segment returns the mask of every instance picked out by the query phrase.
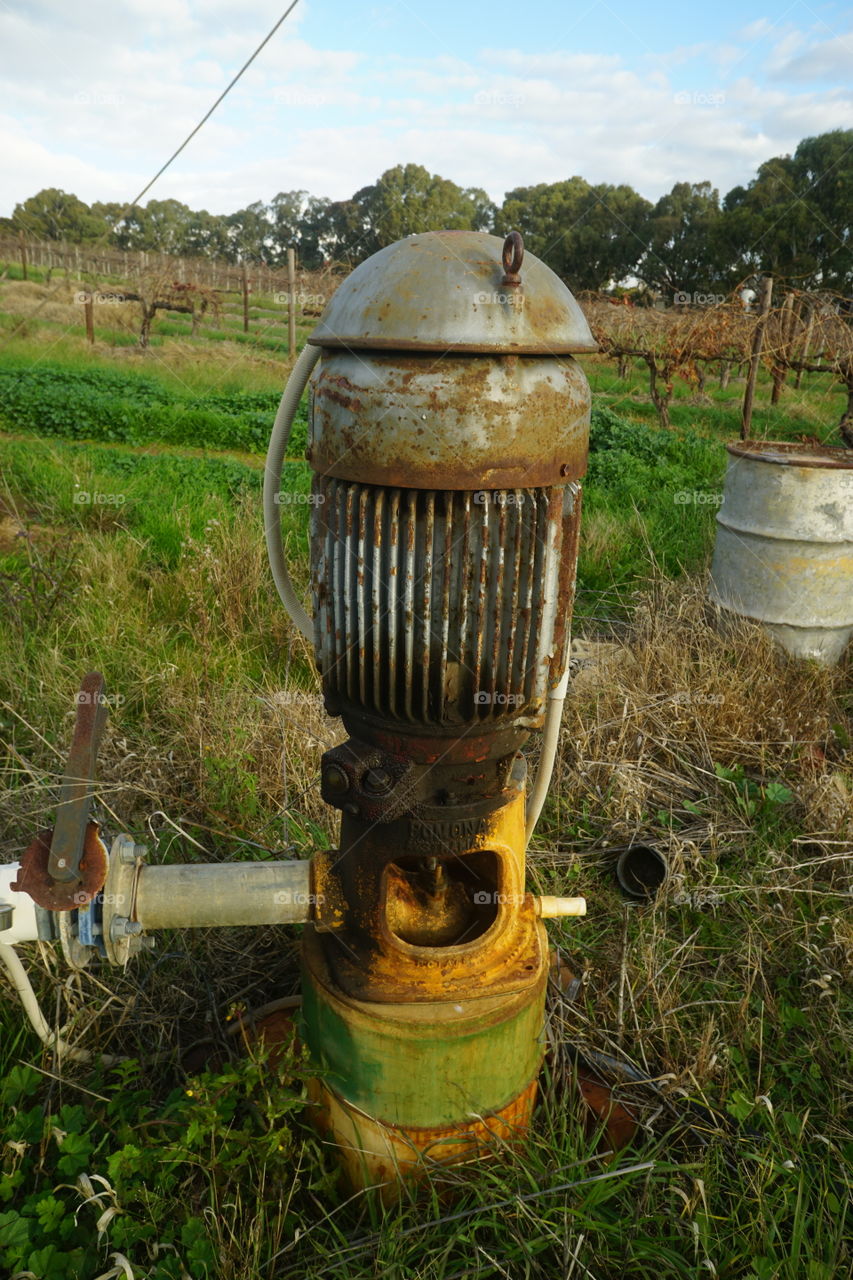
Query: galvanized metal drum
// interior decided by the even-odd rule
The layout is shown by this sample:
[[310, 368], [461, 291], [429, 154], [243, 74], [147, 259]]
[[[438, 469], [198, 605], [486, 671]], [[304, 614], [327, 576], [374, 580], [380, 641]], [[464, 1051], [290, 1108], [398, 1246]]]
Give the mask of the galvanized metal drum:
[[853, 452], [845, 449], [784, 442], [759, 441], [730, 444], [723, 504], [717, 516], [718, 526], [709, 593], [711, 600], [728, 611], [761, 621], [777, 642], [791, 655], [833, 665], [840, 659], [853, 633]]

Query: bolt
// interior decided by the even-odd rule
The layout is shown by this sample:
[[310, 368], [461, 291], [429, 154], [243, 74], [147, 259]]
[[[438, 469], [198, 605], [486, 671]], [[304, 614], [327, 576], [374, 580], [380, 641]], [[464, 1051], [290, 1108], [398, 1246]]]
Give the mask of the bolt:
[[56, 866], [63, 869], [67, 867], [67, 860], [64, 858], [58, 858]]
[[375, 767], [367, 770], [362, 780], [364, 790], [375, 795], [385, 794], [392, 789], [394, 782], [393, 776], [389, 770], [383, 767]]
[[146, 846], [137, 843], [130, 837], [125, 837], [120, 840], [118, 853], [121, 864], [126, 865], [135, 865], [137, 859], [143, 859], [147, 852]]
[[132, 938], [141, 934], [143, 930], [143, 926], [138, 921], [134, 921], [122, 916], [114, 916], [110, 924], [110, 937], [112, 942], [118, 942], [128, 938]]
[[343, 805], [343, 811], [352, 816], [359, 816], [359, 806], [353, 802], [349, 802]]
[[128, 957], [152, 950], [156, 947], [156, 939], [149, 935], [142, 935], [129, 938], [125, 940], [126, 954]]
[[324, 782], [327, 789], [333, 792], [343, 792], [348, 790], [350, 783], [347, 775], [338, 765], [331, 765], [326, 768], [324, 776]]

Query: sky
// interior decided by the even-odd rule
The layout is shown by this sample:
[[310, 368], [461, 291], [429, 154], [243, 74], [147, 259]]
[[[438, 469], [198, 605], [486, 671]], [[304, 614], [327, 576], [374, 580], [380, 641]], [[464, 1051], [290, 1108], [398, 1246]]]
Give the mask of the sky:
[[[649, 4], [638, 0], [390, 1], [303, 0], [222, 105], [146, 198], [177, 198], [192, 207], [223, 214], [286, 190], [344, 199], [397, 163], [415, 162], [461, 185], [482, 187], [498, 202], [512, 188], [581, 175], [590, 182], [627, 183], [653, 201], [679, 181], [710, 181], [722, 193], [751, 179], [762, 160], [792, 152], [801, 138], [853, 125], [853, 8], [845, 4], [755, 0]], [[184, 139], [287, 6], [287, 0], [126, 0], [0, 0], [0, 215], [43, 187], [56, 186], [85, 200], [129, 201]]]

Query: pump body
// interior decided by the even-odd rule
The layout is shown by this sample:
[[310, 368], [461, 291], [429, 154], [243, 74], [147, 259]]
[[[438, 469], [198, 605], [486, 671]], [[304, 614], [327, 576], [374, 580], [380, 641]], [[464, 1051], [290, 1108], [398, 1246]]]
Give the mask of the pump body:
[[341, 716], [350, 738], [322, 758], [322, 798], [341, 811], [339, 848], [314, 858], [318, 906], [304, 938], [303, 1034], [322, 1071], [313, 1090], [320, 1123], [342, 1149], [353, 1184], [386, 1184], [432, 1161], [464, 1159], [495, 1134], [505, 1138], [528, 1124], [544, 1049], [544, 1002], [549, 950], [535, 899], [525, 891], [526, 828], [524, 742], [543, 723], [548, 703], [566, 672], [590, 402], [588, 384], [572, 353], [596, 347], [574, 298], [542, 262], [523, 258], [520, 244], [472, 231], [410, 236], [364, 262], [336, 292], [310, 341], [323, 350], [312, 377], [308, 454], [314, 472], [311, 551], [315, 651], [328, 712]]

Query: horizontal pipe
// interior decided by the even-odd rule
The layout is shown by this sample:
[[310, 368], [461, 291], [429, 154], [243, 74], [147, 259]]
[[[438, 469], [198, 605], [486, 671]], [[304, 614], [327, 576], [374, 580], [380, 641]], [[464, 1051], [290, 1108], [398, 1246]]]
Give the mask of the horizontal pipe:
[[165, 865], [141, 865], [139, 872], [133, 918], [146, 930], [306, 923], [313, 918], [314, 897], [311, 891], [310, 863], [306, 861]]
[[537, 914], [540, 918], [549, 919], [564, 917], [577, 917], [586, 915], [586, 900], [581, 897], [566, 897], [541, 896], [533, 898]]

